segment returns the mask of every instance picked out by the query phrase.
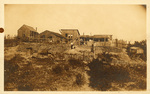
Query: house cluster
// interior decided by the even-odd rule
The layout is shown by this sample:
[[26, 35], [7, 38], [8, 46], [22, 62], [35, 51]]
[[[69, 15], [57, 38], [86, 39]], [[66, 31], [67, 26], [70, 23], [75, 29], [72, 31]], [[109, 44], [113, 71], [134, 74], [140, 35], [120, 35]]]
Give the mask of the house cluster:
[[47, 30], [43, 31], [42, 33], [38, 33], [37, 31], [37, 27], [35, 30], [33, 27], [26, 25], [21, 26], [18, 30], [18, 38], [23, 39], [25, 39], [29, 41], [40, 41], [55, 42], [68, 43], [72, 43], [80, 45], [85, 45], [90, 46], [94, 43], [97, 46], [111, 46], [126, 47], [126, 42], [122, 40], [121, 41], [119, 40], [115, 40], [115, 43], [113, 39], [112, 40], [112, 35], [80, 35], [80, 33], [78, 29], [60, 29], [60, 34], [58, 33]]

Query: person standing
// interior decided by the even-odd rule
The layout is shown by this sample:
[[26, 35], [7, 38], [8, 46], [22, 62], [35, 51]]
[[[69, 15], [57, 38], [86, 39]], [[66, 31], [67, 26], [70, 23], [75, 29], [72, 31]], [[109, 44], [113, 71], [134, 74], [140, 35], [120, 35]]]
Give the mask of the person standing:
[[93, 56], [95, 59], [95, 43], [93, 43], [91, 48], [91, 52], [93, 52]]
[[71, 49], [75, 48], [73, 47], [73, 43], [71, 41]]
[[91, 48], [91, 52], [95, 53], [94, 52], [94, 44], [92, 44]]

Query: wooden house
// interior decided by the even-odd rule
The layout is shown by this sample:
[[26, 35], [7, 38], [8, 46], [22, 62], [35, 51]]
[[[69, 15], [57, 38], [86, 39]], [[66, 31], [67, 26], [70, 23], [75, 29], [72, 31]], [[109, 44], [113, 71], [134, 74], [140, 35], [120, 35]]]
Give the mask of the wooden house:
[[30, 39], [37, 38], [38, 37], [38, 33], [33, 27], [26, 25], [21, 26], [18, 30], [18, 38], [23, 39]]
[[53, 32], [48, 30], [45, 30], [45, 31], [39, 34], [39, 39], [43, 41], [52, 42], [62, 42], [66, 40], [66, 38], [60, 34], [58, 33]]
[[74, 41], [79, 42], [80, 34], [78, 30], [79, 29], [60, 29], [61, 35], [65, 37], [68, 41]]
[[83, 35], [81, 36], [80, 37], [80, 42], [81, 46], [83, 44], [89, 45], [87, 46], [92, 46], [93, 43], [95, 43], [95, 46], [111, 46], [112, 36], [113, 35], [95, 35], [91, 36], [87, 35]]

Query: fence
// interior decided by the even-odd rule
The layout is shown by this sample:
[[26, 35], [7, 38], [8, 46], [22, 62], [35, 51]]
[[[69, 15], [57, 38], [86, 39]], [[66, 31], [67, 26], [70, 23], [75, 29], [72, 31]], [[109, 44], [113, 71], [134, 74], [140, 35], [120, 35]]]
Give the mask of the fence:
[[112, 41], [112, 45], [113, 47], [126, 48], [127, 46], [127, 41], [115, 39], [113, 40]]
[[94, 56], [94, 53], [87, 52], [83, 52], [80, 54], [63, 54], [66, 60], [67, 59], [77, 59], [83, 61], [89, 62], [93, 60]]

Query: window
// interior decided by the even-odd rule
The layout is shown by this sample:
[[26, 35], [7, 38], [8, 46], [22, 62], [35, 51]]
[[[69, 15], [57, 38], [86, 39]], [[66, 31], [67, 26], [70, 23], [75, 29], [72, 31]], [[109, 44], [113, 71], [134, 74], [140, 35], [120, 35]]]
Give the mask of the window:
[[50, 39], [52, 39], [52, 36], [47, 37]]
[[65, 36], [68, 37], [68, 34], [66, 32]]
[[32, 32], [30, 30], [30, 36], [32, 36]]
[[98, 41], [98, 38], [94, 38], [94, 41]]
[[100, 38], [100, 42], [104, 42], [104, 38]]
[[37, 36], [37, 34], [38, 33], [34, 32], [34, 36]]
[[89, 38], [85, 38], [85, 41], [89, 41]]
[[30, 32], [30, 36], [33, 36], [33, 32], [31, 30]]
[[108, 41], [108, 38], [106, 38], [105, 41]]
[[41, 38], [45, 38], [45, 35], [42, 35]]
[[25, 37], [25, 34], [23, 34], [23, 37]]

